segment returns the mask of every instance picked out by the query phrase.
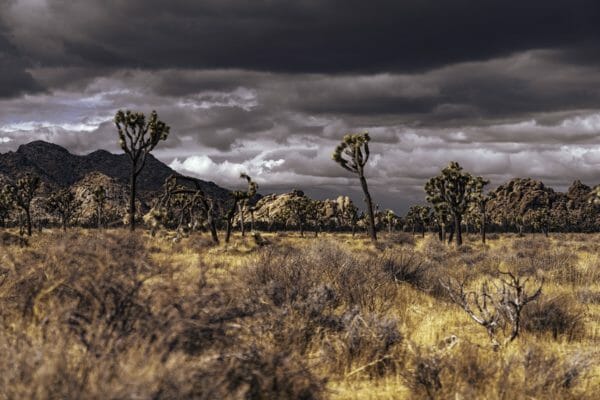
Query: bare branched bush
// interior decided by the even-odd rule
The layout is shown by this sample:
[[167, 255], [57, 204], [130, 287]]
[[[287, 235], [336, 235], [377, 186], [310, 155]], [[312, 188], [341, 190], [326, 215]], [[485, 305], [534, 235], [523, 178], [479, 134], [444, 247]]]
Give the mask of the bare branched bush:
[[[505, 272], [500, 271], [499, 283], [484, 281], [478, 290], [468, 290], [465, 286], [465, 281], [461, 282], [454, 281], [440, 282], [446, 289], [453, 302], [462, 308], [473, 321], [485, 328], [495, 349], [513, 341], [520, 334], [522, 312], [525, 306], [534, 301], [540, 296], [543, 283], [535, 289], [531, 289], [526, 286], [530, 278], [523, 278], [509, 271]], [[499, 328], [506, 325], [510, 326], [510, 333], [502, 344], [496, 339]]]

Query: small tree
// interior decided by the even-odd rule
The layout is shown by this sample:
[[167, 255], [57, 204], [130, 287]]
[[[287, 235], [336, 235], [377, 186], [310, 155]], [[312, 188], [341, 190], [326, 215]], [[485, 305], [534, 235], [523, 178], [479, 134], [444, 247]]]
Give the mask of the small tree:
[[389, 209], [385, 211], [385, 218], [387, 225], [389, 235], [390, 234], [392, 233], [392, 230], [396, 223], [398, 219], [398, 218], [393, 211]]
[[410, 207], [407, 213], [406, 217], [406, 221], [412, 228], [412, 232], [414, 236], [415, 230], [418, 225], [421, 229], [421, 236], [424, 237], [426, 228], [429, 224], [431, 220], [431, 208], [426, 206], [415, 205]]
[[484, 190], [485, 186], [489, 184], [489, 180], [487, 180], [479, 176], [472, 178], [470, 185], [471, 198], [477, 207], [480, 215], [480, 219], [479, 224], [482, 243], [486, 243], [486, 235], [487, 213], [487, 205], [489, 201], [493, 198], [493, 195], [485, 195]]
[[347, 196], [339, 196], [337, 202], [339, 205], [339, 209], [341, 224], [344, 225], [350, 226], [353, 238], [355, 235], [356, 229], [359, 218], [359, 210]]
[[6, 193], [2, 190], [0, 190], [0, 227], [6, 227], [6, 220], [9, 216], [13, 208], [13, 203], [11, 197]]
[[[163, 187], [164, 189], [155, 206], [151, 212], [153, 218], [161, 219], [160, 223], [164, 224], [170, 215], [177, 223], [178, 230], [182, 227], [187, 218], [188, 223], [194, 224], [195, 220], [194, 213], [200, 212], [210, 231], [212, 240], [215, 244], [219, 243], [216, 225], [215, 210], [215, 203], [212, 198], [208, 197], [202, 189], [201, 181], [196, 178], [178, 175], [172, 175], [167, 178]], [[155, 227], [152, 228], [154, 233]]]
[[251, 178], [251, 177], [244, 173], [242, 173], [239, 178], [246, 179], [248, 187], [247, 191], [235, 191], [231, 192], [232, 199], [232, 203], [230, 208], [226, 216], [226, 233], [225, 242], [229, 243], [234, 218], [238, 203], [245, 200], [252, 198], [257, 192], [258, 186]]
[[471, 194], [472, 188], [471, 184], [472, 176], [463, 171], [462, 167], [456, 162], [452, 161], [447, 167], [443, 169], [440, 175], [432, 178], [426, 183], [425, 190], [427, 194], [428, 201], [435, 205], [439, 203], [445, 203], [452, 216], [454, 222], [455, 236], [457, 248], [462, 245], [462, 218], [468, 207], [471, 200]]
[[351, 134], [345, 135], [341, 143], [336, 148], [332, 156], [333, 160], [345, 169], [358, 175], [361, 186], [364, 194], [367, 207], [368, 218], [368, 229], [372, 242], [377, 240], [375, 225], [375, 220], [374, 209], [371, 196], [369, 192], [367, 182], [364, 173], [364, 168], [368, 161], [370, 153], [369, 147], [370, 135], [366, 132], [361, 134]]
[[152, 111], [150, 118], [148, 121], [143, 113], [119, 110], [116, 114], [114, 121], [118, 131], [120, 146], [128, 156], [131, 162], [130, 185], [129, 214], [130, 230], [134, 232], [135, 226], [135, 214], [136, 184], [137, 178], [144, 167], [147, 159], [147, 155], [152, 151], [161, 140], [166, 140], [170, 131], [170, 127], [163, 122], [159, 120], [156, 111]]
[[69, 223], [81, 206], [81, 201], [77, 200], [72, 191], [68, 189], [63, 189], [53, 194], [46, 200], [45, 205], [46, 210], [52, 214], [57, 214], [60, 218], [63, 231], [66, 231]]
[[15, 181], [17, 182], [10, 181], [3, 187], [3, 196], [11, 200], [14, 205], [19, 209], [20, 209], [24, 217], [20, 216], [21, 232], [24, 224], [26, 227], [28, 236], [32, 235], [31, 207], [31, 203], [40, 185], [40, 180], [38, 176], [28, 173], [27, 173]]
[[303, 195], [297, 195], [299, 196], [294, 196], [286, 200], [282, 209], [282, 214], [286, 221], [291, 221], [299, 229], [301, 237], [304, 237], [305, 228], [309, 221], [314, 215], [314, 206], [311, 199]]
[[103, 219], [104, 207], [106, 200], [106, 190], [102, 185], [98, 185], [93, 189], [92, 193], [92, 197], [96, 210], [95, 209], [97, 224], [97, 228], [100, 229], [102, 225]]

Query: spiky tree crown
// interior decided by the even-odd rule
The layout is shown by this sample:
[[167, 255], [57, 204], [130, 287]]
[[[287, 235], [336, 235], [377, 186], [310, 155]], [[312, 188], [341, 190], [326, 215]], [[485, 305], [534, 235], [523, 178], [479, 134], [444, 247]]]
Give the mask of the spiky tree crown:
[[426, 183], [425, 188], [427, 195], [427, 200], [434, 205], [442, 203], [446, 204], [449, 210], [453, 213], [463, 214], [467, 209], [469, 203], [472, 199], [471, 195], [474, 189], [472, 182], [473, 178], [471, 174], [464, 172], [461, 166], [456, 162], [452, 160], [447, 167], [442, 170], [440, 175], [432, 178]]
[[240, 178], [247, 180], [248, 186], [247, 191], [233, 191], [232, 196], [238, 201], [252, 198], [256, 193], [258, 189], [258, 184], [252, 180], [250, 176], [245, 173], [240, 174]]
[[7, 184], [3, 190], [3, 195], [10, 199], [20, 207], [28, 206], [35, 194], [40, 184], [40, 178], [36, 175], [27, 173], [16, 180], [16, 182]]
[[362, 174], [363, 169], [367, 162], [370, 154], [369, 145], [370, 137], [367, 131], [360, 134], [348, 134], [344, 136], [342, 142], [337, 146], [332, 155], [332, 159], [345, 169], [353, 173]]
[[163, 121], [159, 120], [156, 111], [152, 111], [148, 122], [142, 112], [133, 112], [129, 110], [125, 111], [119, 110], [116, 114], [114, 119], [119, 135], [119, 143], [122, 149], [127, 153], [136, 148], [141, 148], [151, 150], [162, 140], [166, 140], [168, 136], [170, 129]]

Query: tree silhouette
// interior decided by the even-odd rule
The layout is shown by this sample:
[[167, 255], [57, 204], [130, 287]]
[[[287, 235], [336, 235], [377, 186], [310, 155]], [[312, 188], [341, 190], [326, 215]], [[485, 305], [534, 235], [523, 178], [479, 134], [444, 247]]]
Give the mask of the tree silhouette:
[[32, 236], [31, 207], [31, 203], [40, 184], [40, 180], [38, 176], [28, 173], [27, 173], [15, 181], [17, 182], [8, 181], [3, 188], [3, 195], [11, 200], [15, 206], [21, 210], [25, 218], [25, 222], [20, 218], [22, 228], [24, 223], [27, 229], [27, 235]]
[[358, 175], [361, 186], [365, 196], [365, 200], [367, 207], [368, 219], [368, 229], [372, 242], [377, 240], [375, 225], [375, 218], [372, 200], [364, 173], [364, 168], [368, 161], [370, 153], [369, 147], [370, 135], [366, 132], [361, 134], [349, 134], [344, 136], [342, 141], [336, 148], [331, 158], [345, 169]]
[[144, 167], [147, 159], [147, 155], [152, 151], [161, 140], [166, 140], [170, 131], [170, 127], [163, 122], [159, 120], [156, 111], [153, 110], [148, 121], [143, 113], [119, 110], [116, 114], [114, 120], [119, 136], [119, 143], [124, 152], [127, 154], [131, 162], [130, 185], [129, 214], [129, 222], [131, 231], [135, 230], [135, 212], [136, 184], [137, 178]]
[[232, 200], [233, 200], [230, 208], [226, 216], [226, 233], [225, 242], [229, 244], [233, 222], [238, 203], [245, 200], [252, 198], [257, 192], [258, 186], [251, 178], [251, 177], [244, 173], [240, 174], [240, 178], [247, 180], [248, 186], [247, 191], [235, 191], [231, 192]]
[[76, 214], [81, 205], [81, 201], [77, 200], [70, 189], [66, 188], [54, 193], [46, 200], [45, 205], [46, 210], [51, 213], [56, 214], [60, 217], [63, 231], [66, 231], [69, 222]]
[[468, 207], [471, 200], [471, 192], [473, 188], [471, 185], [472, 176], [468, 173], [464, 172], [461, 166], [456, 162], [452, 160], [447, 167], [442, 170], [440, 175], [432, 178], [426, 183], [425, 188], [428, 201], [435, 205], [444, 202], [453, 218], [454, 226], [454, 233], [457, 247], [462, 245], [462, 218]]

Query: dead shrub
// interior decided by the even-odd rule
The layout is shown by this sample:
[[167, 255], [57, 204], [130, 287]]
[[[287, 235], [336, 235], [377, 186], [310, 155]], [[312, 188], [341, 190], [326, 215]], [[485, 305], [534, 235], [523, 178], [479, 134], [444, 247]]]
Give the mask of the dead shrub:
[[583, 322], [584, 312], [574, 299], [570, 296], [563, 295], [531, 303], [528, 308], [524, 308], [523, 321], [523, 329], [530, 332], [540, 334], [551, 333], [555, 340], [562, 336], [570, 340], [581, 337], [584, 333], [584, 326]]

